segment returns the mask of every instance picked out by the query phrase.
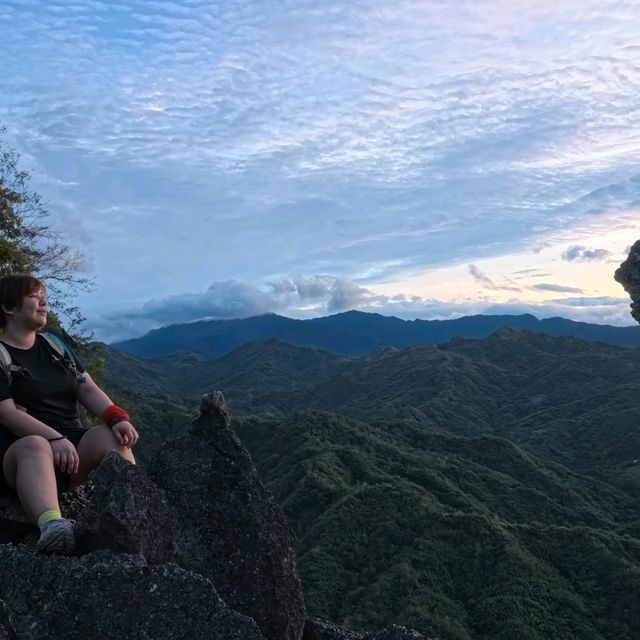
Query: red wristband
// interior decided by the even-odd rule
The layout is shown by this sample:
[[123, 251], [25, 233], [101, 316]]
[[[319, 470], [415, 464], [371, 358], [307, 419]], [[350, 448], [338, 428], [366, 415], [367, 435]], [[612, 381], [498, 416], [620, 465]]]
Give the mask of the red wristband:
[[104, 411], [102, 415], [102, 419], [106, 425], [110, 428], [122, 421], [130, 421], [130, 417], [125, 410], [115, 405], [111, 405]]

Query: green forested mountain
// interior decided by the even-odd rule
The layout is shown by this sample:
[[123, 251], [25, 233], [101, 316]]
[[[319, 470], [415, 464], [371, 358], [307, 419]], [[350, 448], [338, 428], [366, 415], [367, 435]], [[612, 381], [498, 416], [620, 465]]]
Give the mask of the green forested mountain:
[[456, 640], [638, 639], [640, 633], [640, 525], [637, 472], [640, 468], [640, 351], [505, 329], [483, 340], [459, 339], [444, 345], [404, 349], [383, 349], [359, 358], [344, 358], [275, 341], [250, 344], [214, 361], [185, 354], [175, 358], [142, 360], [116, 353], [107, 366], [108, 377], [144, 393], [183, 395], [182, 411], [204, 390], [222, 389], [235, 412], [237, 430], [291, 520], [299, 539], [299, 566], [311, 613], [366, 630], [397, 621]]
[[316, 349], [296, 347], [280, 340], [271, 339], [263, 342], [245, 344], [229, 354], [213, 359], [185, 352], [159, 358], [139, 358], [119, 350], [103, 347], [108, 356], [106, 367], [108, 378], [123, 386], [132, 386], [140, 390], [161, 391], [196, 398], [210, 390], [212, 385], [227, 389], [233, 396], [236, 403], [244, 408], [255, 405], [263, 407], [266, 395], [284, 392], [278, 405], [286, 406], [292, 395], [312, 388], [320, 382], [334, 379], [350, 361]]
[[[640, 631], [640, 622], [631, 605], [640, 593], [640, 540], [629, 535], [627, 525], [635, 519], [634, 499], [624, 491], [544, 461], [503, 439], [489, 436], [467, 437], [428, 433], [418, 427], [386, 423], [376, 427], [329, 414], [306, 411], [268, 429], [251, 421], [238, 425], [241, 436], [250, 443], [258, 465], [295, 526], [299, 542], [299, 564], [311, 611], [357, 627], [375, 627], [392, 621], [435, 631], [444, 637], [461, 639], [570, 638], [635, 638]], [[612, 620], [622, 592], [628, 606], [620, 621]]]

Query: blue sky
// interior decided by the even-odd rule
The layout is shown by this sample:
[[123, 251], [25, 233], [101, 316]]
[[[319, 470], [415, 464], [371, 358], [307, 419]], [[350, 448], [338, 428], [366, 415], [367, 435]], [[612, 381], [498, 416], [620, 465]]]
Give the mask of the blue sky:
[[95, 278], [96, 288], [78, 300], [98, 338], [109, 340], [138, 335], [160, 325], [212, 317], [240, 317], [269, 311], [304, 318], [356, 308], [411, 318], [449, 318], [472, 313], [525, 312], [616, 324], [632, 324], [626, 294], [611, 278], [626, 250], [640, 235], [640, 53], [637, 3], [583, 0], [441, 1], [200, 1], [4, 0], [0, 9], [0, 122], [8, 127], [7, 142], [22, 154], [22, 162], [69, 242], [85, 254], [87, 274]]

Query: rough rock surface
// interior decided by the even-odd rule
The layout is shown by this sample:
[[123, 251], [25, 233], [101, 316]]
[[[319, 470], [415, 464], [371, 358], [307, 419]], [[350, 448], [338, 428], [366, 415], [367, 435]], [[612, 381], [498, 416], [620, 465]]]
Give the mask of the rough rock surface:
[[209, 581], [197, 574], [171, 565], [150, 567], [142, 557], [102, 551], [76, 558], [46, 557], [4, 546], [0, 550], [0, 565], [4, 574], [0, 584], [0, 598], [4, 604], [4, 611], [0, 613], [0, 621], [6, 637], [24, 640], [86, 640], [90, 638], [195, 638], [211, 640], [264, 640], [254, 621], [233, 611], [222, 601]]
[[12, 630], [8, 615], [7, 609], [4, 601], [0, 600], [0, 640], [15, 640], [15, 632]]
[[289, 525], [271, 493], [265, 489], [248, 453], [231, 429], [228, 411], [222, 394], [214, 393], [204, 397], [199, 417], [193, 423], [189, 434], [164, 447], [150, 467], [150, 473], [156, 483], [165, 490], [172, 506], [183, 520], [189, 522], [189, 535], [180, 538], [176, 563], [211, 579], [224, 601], [234, 609], [253, 618], [268, 640], [299, 640], [302, 634], [306, 615], [300, 582], [296, 571], [294, 539]]
[[632, 247], [627, 258], [616, 271], [614, 276], [616, 281], [620, 283], [632, 299], [631, 310], [631, 315], [636, 321], [640, 322], [640, 239]]
[[176, 554], [176, 540], [178, 536], [177, 516], [169, 504], [164, 492], [156, 487], [142, 468], [129, 464], [113, 451], [92, 475], [92, 486], [83, 509], [77, 516], [76, 536], [78, 553], [85, 553], [100, 549], [107, 549], [122, 553], [138, 553], [144, 555], [147, 561], [160, 563], [174, 561]]

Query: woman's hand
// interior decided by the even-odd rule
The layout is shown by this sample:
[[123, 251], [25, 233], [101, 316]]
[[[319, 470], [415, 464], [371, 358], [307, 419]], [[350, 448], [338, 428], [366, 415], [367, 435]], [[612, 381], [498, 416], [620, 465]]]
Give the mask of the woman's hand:
[[72, 442], [65, 438], [57, 440], [49, 441], [53, 452], [54, 464], [62, 472], [72, 474], [77, 473], [79, 464], [79, 457], [76, 449]]
[[130, 422], [126, 421], [122, 421], [112, 426], [112, 430], [116, 438], [121, 445], [131, 448], [136, 444], [139, 439], [139, 436], [136, 430]]

